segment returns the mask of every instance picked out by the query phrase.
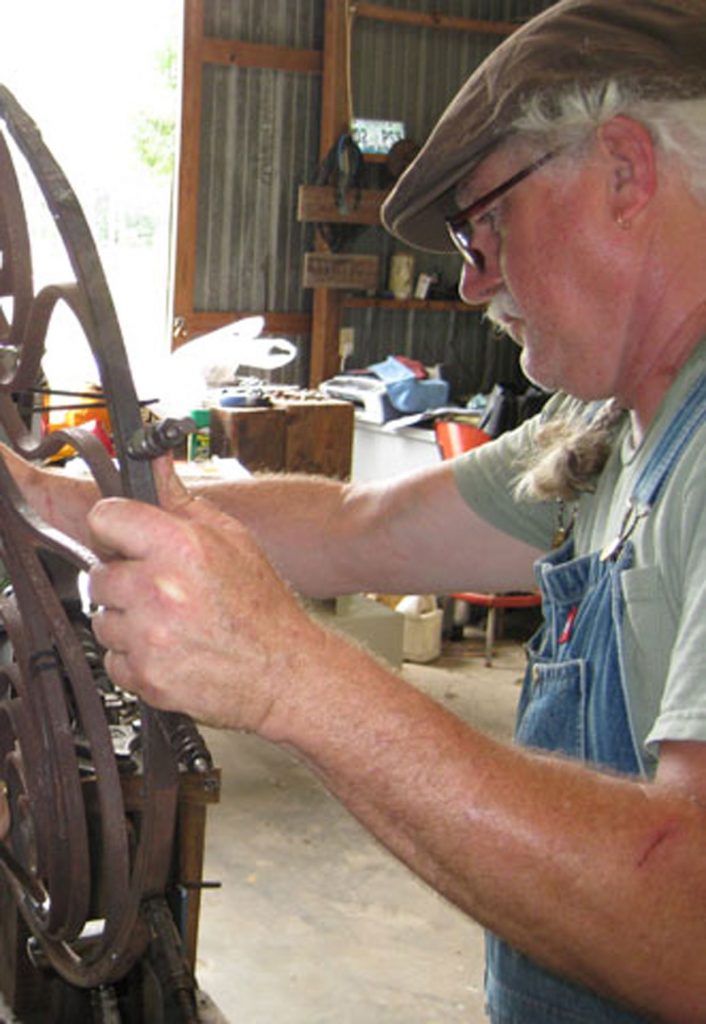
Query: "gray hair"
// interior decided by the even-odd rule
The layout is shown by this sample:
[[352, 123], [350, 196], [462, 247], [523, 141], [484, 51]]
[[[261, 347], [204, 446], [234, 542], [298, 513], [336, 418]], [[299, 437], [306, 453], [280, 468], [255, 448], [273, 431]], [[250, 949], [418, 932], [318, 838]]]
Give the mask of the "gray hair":
[[549, 419], [539, 427], [534, 440], [533, 452], [528, 463], [524, 466], [515, 483], [514, 494], [518, 501], [536, 502], [558, 499], [564, 502], [574, 502], [581, 494], [594, 489], [596, 479], [603, 468], [612, 449], [617, 431], [624, 419], [625, 412], [615, 400], [608, 400], [593, 418], [589, 419], [577, 412]]
[[687, 186], [697, 201], [706, 201], [706, 96], [682, 99], [661, 99], [645, 94], [645, 89], [627, 81], [613, 80], [588, 87], [578, 85], [557, 95], [539, 93], [527, 100], [522, 113], [514, 123], [512, 132], [538, 147], [579, 149], [589, 142], [598, 127], [620, 114], [633, 118], [648, 129], [663, 159], [678, 162], [683, 172]]

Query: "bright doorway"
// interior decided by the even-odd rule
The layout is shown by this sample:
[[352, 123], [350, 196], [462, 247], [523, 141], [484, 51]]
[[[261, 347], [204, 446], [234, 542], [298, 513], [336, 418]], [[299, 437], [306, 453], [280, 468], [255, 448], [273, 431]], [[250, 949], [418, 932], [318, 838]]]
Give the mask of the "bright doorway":
[[[170, 308], [170, 241], [172, 212], [174, 153], [179, 102], [178, 70], [181, 51], [182, 3], [178, 0], [60, 0], [4, 4], [0, 79], [34, 120], [78, 197], [95, 238], [118, 313], [135, 379], [143, 398], [154, 386], [156, 362], [169, 350]], [[59, 314], [50, 332], [45, 369], [54, 387], [81, 386], [92, 369], [82, 339], [70, 337], [77, 327]], [[27, 215], [33, 232], [35, 287], [67, 280], [66, 263], [49, 224], [43, 224], [42, 202], [30, 186], [26, 186]]]

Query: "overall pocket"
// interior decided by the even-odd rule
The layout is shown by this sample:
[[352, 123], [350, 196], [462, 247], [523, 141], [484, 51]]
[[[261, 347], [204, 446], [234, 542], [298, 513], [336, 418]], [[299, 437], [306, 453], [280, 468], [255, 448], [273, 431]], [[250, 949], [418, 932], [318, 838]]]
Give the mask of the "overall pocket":
[[556, 664], [545, 664], [536, 660], [528, 666], [527, 678], [519, 710], [516, 739], [524, 746], [559, 752], [574, 757], [584, 759], [586, 755], [586, 725], [587, 677], [588, 667], [584, 659], [575, 659]]

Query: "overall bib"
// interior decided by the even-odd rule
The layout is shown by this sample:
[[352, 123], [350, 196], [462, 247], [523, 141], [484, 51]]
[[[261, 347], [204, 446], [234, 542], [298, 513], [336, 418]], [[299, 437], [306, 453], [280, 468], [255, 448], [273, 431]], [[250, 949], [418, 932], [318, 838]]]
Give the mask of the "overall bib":
[[[635, 776], [646, 776], [642, 756], [630, 722], [622, 644], [622, 611], [621, 573], [633, 565], [633, 547], [629, 538], [637, 523], [649, 513], [671, 471], [698, 426], [706, 420], [706, 377], [697, 381], [658, 442], [636, 482], [619, 537], [603, 551], [575, 558], [572, 539], [537, 563], [536, 572], [543, 599], [544, 624], [528, 645], [529, 660], [518, 710], [516, 740], [523, 745], [563, 754], [591, 764]], [[486, 1006], [493, 1024], [637, 1024], [646, 1018], [625, 1010], [583, 988], [547, 972], [492, 934], [486, 936]]]

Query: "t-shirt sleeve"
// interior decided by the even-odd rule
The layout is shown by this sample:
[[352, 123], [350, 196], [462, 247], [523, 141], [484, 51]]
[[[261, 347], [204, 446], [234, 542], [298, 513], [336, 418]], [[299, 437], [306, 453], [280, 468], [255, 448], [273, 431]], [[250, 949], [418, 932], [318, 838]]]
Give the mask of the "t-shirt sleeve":
[[534, 445], [534, 440], [538, 427], [550, 417], [557, 414], [564, 400], [556, 395], [548, 402], [543, 411], [514, 430], [502, 434], [499, 438], [471, 450], [455, 460], [454, 469], [456, 484], [463, 499], [478, 515], [510, 535], [545, 551], [551, 547], [557, 524], [557, 507], [555, 502], [518, 501], [514, 494], [515, 485], [527, 462]]
[[676, 633], [669, 658], [666, 680], [658, 714], [647, 739], [648, 745], [656, 746], [662, 739], [706, 741], [706, 508], [701, 460], [694, 457], [696, 447], [703, 451], [703, 443], [692, 447], [692, 466], [674, 475], [673, 486], [680, 500], [669, 504], [679, 512], [670, 516], [669, 529], [664, 528], [666, 550], [663, 557], [665, 590], [661, 617], [676, 619]]

